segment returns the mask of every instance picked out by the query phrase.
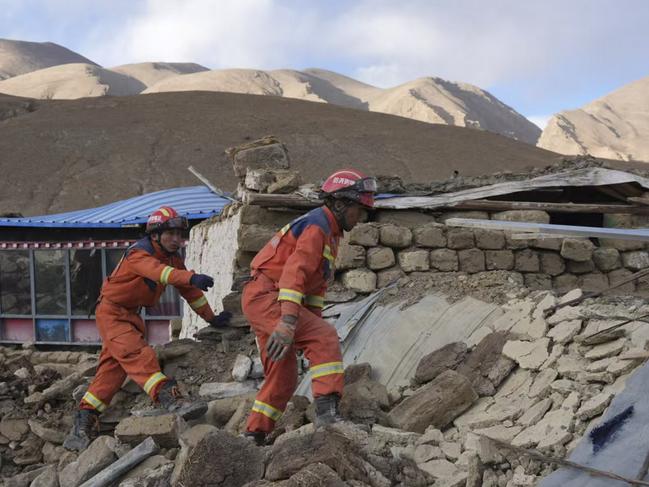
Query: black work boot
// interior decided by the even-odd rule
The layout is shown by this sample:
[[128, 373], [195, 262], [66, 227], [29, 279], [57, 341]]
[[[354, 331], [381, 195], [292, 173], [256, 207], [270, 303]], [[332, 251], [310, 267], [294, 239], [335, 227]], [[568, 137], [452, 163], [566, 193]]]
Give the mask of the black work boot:
[[264, 446], [266, 443], [266, 433], [262, 432], [253, 432], [245, 431], [242, 436], [247, 439], [252, 441], [258, 446]]
[[316, 429], [320, 427], [343, 421], [343, 419], [340, 414], [339, 409], [340, 396], [337, 394], [331, 394], [323, 396], [317, 397], [314, 399], [315, 404], [315, 418], [314, 425]]
[[66, 438], [63, 444], [64, 448], [71, 450], [81, 451], [86, 449], [91, 442], [99, 435], [99, 413], [93, 410], [85, 409], [81, 409], [76, 412], [72, 429]]
[[168, 380], [161, 385], [158, 394], [157, 399], [162, 407], [169, 412], [177, 414], [187, 420], [196, 419], [204, 415], [208, 408], [207, 404], [203, 401], [192, 401], [183, 397], [179, 390], [175, 380]]

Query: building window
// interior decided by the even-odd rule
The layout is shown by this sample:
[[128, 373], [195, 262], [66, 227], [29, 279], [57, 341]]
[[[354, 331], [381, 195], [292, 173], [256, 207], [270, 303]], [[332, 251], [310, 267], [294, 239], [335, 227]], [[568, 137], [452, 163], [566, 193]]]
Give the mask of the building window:
[[67, 315], [66, 266], [66, 251], [62, 250], [35, 250], [34, 256], [35, 295], [36, 301], [36, 313], [39, 315]]
[[102, 262], [100, 249], [75, 249], [70, 251], [70, 291], [71, 297], [72, 315], [77, 316], [86, 316], [94, 314], [94, 306], [99, 295], [102, 283]]
[[29, 251], [25, 250], [9, 250], [0, 252], [0, 310], [3, 314], [12, 315], [31, 315], [32, 311], [31, 306], [31, 285], [29, 259]]

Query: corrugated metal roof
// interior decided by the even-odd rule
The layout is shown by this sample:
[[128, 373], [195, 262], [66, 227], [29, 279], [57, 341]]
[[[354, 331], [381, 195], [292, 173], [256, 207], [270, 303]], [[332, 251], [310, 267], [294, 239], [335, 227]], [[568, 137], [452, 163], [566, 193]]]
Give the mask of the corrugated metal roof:
[[204, 186], [176, 188], [150, 193], [96, 208], [58, 214], [19, 218], [0, 218], [0, 226], [11, 227], [106, 228], [117, 228], [145, 223], [150, 213], [164, 205], [173, 207], [182, 215], [190, 219], [205, 219], [220, 213], [229, 200], [216, 195]]

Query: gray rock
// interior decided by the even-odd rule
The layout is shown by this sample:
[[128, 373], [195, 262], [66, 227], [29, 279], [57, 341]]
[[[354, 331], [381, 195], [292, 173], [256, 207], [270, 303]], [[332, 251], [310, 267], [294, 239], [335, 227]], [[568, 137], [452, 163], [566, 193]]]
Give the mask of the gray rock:
[[342, 282], [344, 286], [356, 292], [363, 293], [368, 293], [372, 292], [376, 289], [377, 279], [377, 275], [373, 272], [371, 270], [362, 268], [364, 269], [354, 269], [344, 272], [342, 278]]
[[522, 251], [515, 252], [515, 270], [522, 272], [539, 272], [540, 268], [540, 261], [538, 253], [530, 249], [520, 250]]
[[563, 259], [559, 254], [552, 252], [540, 252], [540, 256], [541, 270], [544, 273], [554, 277], [560, 275], [565, 271], [566, 267], [565, 263]]
[[594, 245], [590, 240], [584, 239], [579, 239], [565, 238], [562, 244], [561, 251], [561, 256], [567, 259], [578, 262], [583, 262], [591, 260], [594, 249]]
[[372, 223], [362, 223], [357, 225], [350, 231], [349, 240], [351, 244], [361, 245], [365, 247], [373, 247], [378, 245], [379, 239], [379, 229], [377, 225]]
[[248, 377], [252, 367], [253, 363], [252, 359], [246, 355], [242, 354], [238, 354], [233, 365], [232, 372], [232, 378], [236, 381], [241, 382], [245, 381]]
[[415, 250], [404, 250], [399, 252], [398, 255], [399, 264], [405, 272], [422, 271], [426, 271], [430, 268], [429, 259], [429, 254], [427, 250], [419, 249]]
[[445, 247], [447, 243], [443, 225], [430, 223], [425, 225], [418, 226], [413, 229], [414, 244], [420, 247], [437, 248]]
[[621, 258], [620, 253], [617, 249], [600, 247], [595, 249], [593, 252], [593, 261], [599, 270], [603, 272], [611, 271], [617, 269], [621, 266]]
[[486, 268], [484, 252], [478, 249], [467, 249], [458, 251], [459, 270], [469, 273], [475, 273], [484, 271]]
[[636, 271], [644, 269], [649, 267], [649, 253], [645, 251], [634, 251], [630, 252], [626, 252], [622, 254], [622, 259], [624, 267]]
[[380, 241], [382, 245], [395, 248], [404, 248], [409, 246], [412, 241], [412, 233], [410, 229], [391, 224], [387, 224], [380, 227]]
[[430, 251], [430, 263], [433, 268], [443, 272], [459, 271], [459, 264], [458, 255], [456, 251], [449, 249], [438, 249]]
[[403, 401], [390, 412], [390, 419], [400, 428], [409, 431], [423, 433], [428, 426], [432, 425], [440, 429], [445, 427], [466, 410], [479, 398], [467, 378], [456, 372], [449, 370], [438, 376], [431, 382], [417, 390], [414, 394]]
[[220, 382], [204, 383], [200, 386], [199, 394], [203, 399], [208, 400], [220, 399], [229, 397], [245, 395], [257, 391], [256, 382], [252, 381], [238, 382], [228, 382], [222, 383]]
[[115, 435], [120, 441], [134, 446], [142, 442], [148, 437], [152, 437], [159, 446], [163, 448], [172, 448], [178, 446], [178, 437], [187, 427], [185, 421], [180, 417], [174, 414], [165, 414], [165, 415], [142, 417], [130, 416], [120, 421], [115, 430]]
[[462, 342], [454, 342], [424, 356], [420, 361], [415, 372], [415, 380], [419, 383], [423, 383], [431, 381], [446, 370], [450, 369], [454, 370], [465, 358], [468, 352], [466, 344]]
[[492, 220], [525, 222], [540, 223], [550, 223], [550, 217], [547, 212], [538, 210], [510, 210], [500, 212], [492, 213], [491, 218]]
[[96, 474], [115, 461], [117, 458], [114, 452], [117, 441], [115, 438], [107, 436], [100, 436], [90, 444], [88, 448], [80, 454], [76, 460], [70, 463], [59, 472], [59, 484], [62, 486], [76, 487], [92, 477]]
[[447, 245], [449, 249], [453, 249], [457, 250], [473, 248], [475, 246], [474, 241], [474, 235], [472, 229], [458, 228], [449, 228], [447, 231]]
[[393, 266], [396, 261], [393, 249], [386, 247], [375, 247], [367, 250], [367, 264], [370, 270], [379, 270], [388, 268]]
[[479, 249], [490, 250], [497, 250], [504, 249], [506, 244], [504, 233], [498, 230], [478, 229], [474, 229], [474, 232], [476, 245]]
[[512, 270], [514, 267], [514, 253], [510, 250], [486, 250], [485, 253], [486, 270]]

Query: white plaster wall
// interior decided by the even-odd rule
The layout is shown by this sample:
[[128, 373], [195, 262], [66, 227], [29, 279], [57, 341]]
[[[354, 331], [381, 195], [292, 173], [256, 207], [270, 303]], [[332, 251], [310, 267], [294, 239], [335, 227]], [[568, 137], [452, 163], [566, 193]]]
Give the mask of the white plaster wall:
[[[195, 227], [191, 230], [186, 256], [186, 267], [198, 273], [210, 275], [214, 278], [215, 284], [205, 295], [216, 314], [222, 311], [222, 298], [231, 292], [235, 267], [235, 258], [239, 246], [240, 211], [222, 221], [211, 223], [205, 222]], [[193, 338], [194, 333], [208, 324], [194, 312], [189, 306], [185, 304], [180, 338]]]

